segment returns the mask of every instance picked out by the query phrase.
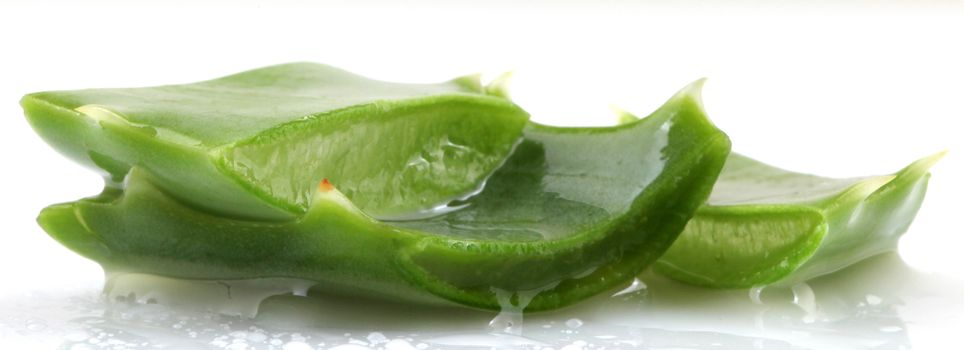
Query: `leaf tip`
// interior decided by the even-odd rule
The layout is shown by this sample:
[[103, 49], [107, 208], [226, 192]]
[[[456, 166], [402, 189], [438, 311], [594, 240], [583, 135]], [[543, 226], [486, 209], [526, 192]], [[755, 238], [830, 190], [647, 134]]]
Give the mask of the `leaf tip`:
[[510, 99], [509, 86], [514, 75], [514, 71], [509, 70], [505, 72], [498, 76], [483, 87], [486, 94], [503, 98]]
[[707, 78], [704, 77], [696, 80], [685, 86], [676, 93], [670, 101], [674, 100], [678, 103], [693, 103], [701, 112], [704, 108], [702, 97], [702, 90]]
[[462, 76], [454, 79], [451, 82], [462, 87], [463, 88], [473, 92], [484, 93], [485, 89], [481, 81], [481, 74], [476, 73]]
[[609, 105], [609, 109], [613, 112], [617, 119], [617, 124], [620, 125], [632, 123], [640, 119], [640, 118], [629, 112], [617, 106], [613, 105]]
[[947, 149], [941, 151], [917, 160], [910, 165], [898, 172], [898, 174], [911, 173], [918, 173], [922, 174], [926, 172], [937, 163], [948, 153]]
[[704, 86], [707, 79], [706, 77], [702, 77], [692, 82], [683, 88], [678, 94], [680, 96], [687, 96], [697, 101], [702, 105], [702, 91]]
[[948, 148], [938, 152], [932, 155], [925, 158], [924, 159], [925, 162], [929, 163], [929, 165], [932, 165], [941, 160], [949, 152]]

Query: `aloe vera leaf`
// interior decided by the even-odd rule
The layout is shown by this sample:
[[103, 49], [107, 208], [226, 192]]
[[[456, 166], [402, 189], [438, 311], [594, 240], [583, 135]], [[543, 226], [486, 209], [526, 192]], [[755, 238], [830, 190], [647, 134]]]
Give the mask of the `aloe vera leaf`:
[[654, 270], [671, 278], [698, 285], [723, 288], [742, 288], [765, 285], [790, 285], [838, 270], [871, 256], [896, 249], [898, 239], [909, 227], [923, 200], [929, 177], [928, 169], [942, 157], [942, 153], [920, 159], [892, 175], [847, 179], [830, 179], [781, 170], [737, 154], [731, 154], [706, 206], [700, 209], [676, 242], [654, 265]]
[[526, 311], [551, 309], [571, 304], [631, 279], [664, 252], [708, 195], [729, 151], [729, 139], [706, 119], [698, 97], [699, 83], [682, 91], [649, 117], [617, 128], [560, 128], [531, 124], [524, 130], [524, 140], [504, 164], [488, 181], [482, 192], [458, 205], [465, 207], [439, 216], [392, 222], [375, 220], [330, 185], [323, 183], [305, 214], [289, 223], [239, 220], [196, 210], [163, 193], [138, 167], [131, 173], [126, 190], [110, 189], [99, 197], [51, 206], [42, 212], [38, 221], [49, 234], [69, 248], [110, 268], [182, 278], [223, 280], [268, 277], [299, 278], [318, 282], [316, 290], [424, 302], [443, 302], [488, 309], [500, 309], [500, 292], [534, 295]]
[[41, 92], [25, 96], [21, 103], [32, 126], [51, 146], [74, 160], [104, 170], [115, 183], [120, 183], [133, 165], [142, 168], [158, 186], [187, 204], [224, 215], [261, 220], [292, 220], [305, 212], [315, 183], [329, 177], [358, 206], [375, 217], [388, 217], [421, 209], [426, 210], [472, 192], [498, 167], [519, 140], [529, 115], [505, 98], [487, 95], [476, 77], [466, 77], [439, 84], [400, 84], [371, 80], [333, 67], [310, 63], [294, 63], [261, 68], [205, 82], [144, 88]]

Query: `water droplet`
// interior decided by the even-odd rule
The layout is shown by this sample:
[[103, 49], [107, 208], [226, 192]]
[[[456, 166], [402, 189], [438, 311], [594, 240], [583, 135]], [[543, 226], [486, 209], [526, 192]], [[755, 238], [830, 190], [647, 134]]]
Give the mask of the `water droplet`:
[[612, 295], [613, 297], [627, 295], [636, 293], [647, 289], [647, 285], [644, 282], [635, 277], [631, 284], [627, 287], [617, 292]]
[[429, 162], [420, 154], [418, 154], [414, 156], [407, 162], [406, 167], [413, 167], [419, 169], [425, 168], [429, 166]]
[[65, 339], [72, 342], [81, 342], [86, 340], [89, 338], [89, 334], [83, 331], [72, 331], [65, 335]]
[[25, 327], [27, 330], [34, 331], [40, 331], [48, 327], [45, 321], [36, 319], [31, 319], [26, 321]]
[[565, 323], [567, 327], [575, 329], [580, 327], [583, 325], [583, 321], [577, 318], [568, 319]]
[[898, 332], [899, 332], [904, 329], [898, 326], [886, 326], [880, 328], [880, 331], [885, 332], [891, 333]]
[[748, 294], [750, 299], [754, 304], [761, 305], [763, 304], [761, 297], [761, 295], [766, 286], [755, 286], [749, 289], [749, 294]]
[[516, 335], [520, 335], [522, 331], [523, 321], [523, 312], [533, 298], [543, 291], [548, 290], [555, 287], [561, 281], [558, 281], [539, 288], [523, 291], [511, 292], [496, 288], [492, 288], [501, 309], [498, 315], [489, 322], [489, 326], [492, 331]]
[[312, 288], [313, 284], [314, 283], [300, 283], [302, 284], [297, 284], [293, 286], [292, 293], [293, 295], [297, 296], [306, 297], [311, 286]]
[[233, 343], [224, 348], [230, 350], [248, 350], [249, 348], [248, 344], [246, 343], [242, 340], [235, 340], [237, 341]]
[[312, 350], [312, 348], [309, 344], [299, 341], [292, 341], [285, 343], [282, 348], [284, 350]]
[[418, 347], [412, 346], [408, 341], [401, 339], [395, 339], [388, 342], [384, 345], [384, 350], [416, 350]]
[[799, 283], [790, 288], [793, 294], [793, 303], [802, 309], [805, 313], [803, 320], [806, 323], [812, 323], [816, 321], [817, 308], [815, 295], [811, 287], [805, 283]]
[[379, 332], [371, 332], [366, 338], [371, 345], [375, 345], [388, 342], [389, 340], [385, 335]]
[[[372, 350], [369, 347], [355, 344], [345, 344], [341, 345], [335, 346], [329, 349], [330, 350]], [[289, 349], [285, 349], [283, 350], [287, 350]]]
[[534, 346], [545, 346], [546, 344], [525, 337], [503, 334], [483, 334], [476, 333], [472, 334], [457, 334], [427, 339], [427, 342], [443, 346], [446, 348], [491, 348], [496, 349], [519, 348], [537, 348]]
[[178, 305], [212, 310], [222, 314], [252, 318], [256, 315], [261, 302], [271, 296], [293, 293], [302, 296], [316, 282], [287, 278], [265, 278], [227, 281], [197, 280], [187, 280], [136, 273], [124, 273], [105, 270], [106, 281], [104, 291], [108, 299], [121, 303], [132, 303], [145, 304], [154, 303], [170, 305]]
[[882, 302], [882, 298], [873, 294], [867, 294], [865, 298], [868, 305], [869, 305], [873, 306], [878, 305]]
[[247, 333], [242, 331], [236, 331], [229, 333], [230, 334], [228, 335], [234, 338], [245, 338], [247, 337]]
[[488, 325], [492, 331], [497, 332], [517, 335], [521, 334], [522, 329], [523, 317], [521, 312], [502, 309], [499, 314], [490, 321]]
[[259, 342], [257, 343], [263, 342], [267, 339], [267, 335], [263, 333], [259, 332], [252, 332], [247, 335], [247, 340], [254, 342]]
[[561, 350], [580, 350], [584, 349], [587, 344], [585, 341], [575, 341], [572, 343], [568, 345], [562, 347]]

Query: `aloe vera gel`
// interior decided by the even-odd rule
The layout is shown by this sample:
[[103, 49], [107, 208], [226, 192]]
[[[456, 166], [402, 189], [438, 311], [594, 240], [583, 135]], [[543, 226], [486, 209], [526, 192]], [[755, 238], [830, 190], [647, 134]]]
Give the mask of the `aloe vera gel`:
[[324, 65], [297, 63], [262, 68], [200, 83], [143, 88], [44, 92], [27, 95], [22, 101], [28, 119], [39, 135], [64, 155], [104, 172], [108, 182], [101, 195], [45, 208], [37, 221], [51, 236], [69, 248], [115, 272], [207, 281], [284, 280], [324, 293], [521, 312], [560, 308], [627, 283], [654, 263], [657, 271], [682, 281], [715, 287], [745, 287], [811, 278], [894, 247], [891, 243], [909, 225], [923, 196], [932, 156], [887, 177], [836, 181], [783, 172], [730, 153], [730, 141], [705, 115], [700, 98], [701, 81], [682, 89], [646, 118], [623, 117], [624, 124], [612, 127], [562, 128], [528, 122], [528, 114], [508, 98], [501, 83], [486, 87], [469, 77], [436, 84], [401, 84], [376, 81]]

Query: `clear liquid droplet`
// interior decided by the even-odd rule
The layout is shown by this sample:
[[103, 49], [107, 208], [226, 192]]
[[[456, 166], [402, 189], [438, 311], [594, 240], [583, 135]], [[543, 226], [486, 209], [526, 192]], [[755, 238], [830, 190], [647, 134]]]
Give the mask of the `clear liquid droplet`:
[[573, 318], [568, 320], [565, 323], [567, 327], [574, 329], [581, 327], [583, 325], [583, 321], [577, 318]]
[[290, 294], [305, 296], [308, 290], [315, 282], [297, 279], [283, 278], [265, 278], [242, 280], [219, 281], [207, 280], [186, 280], [143, 274], [105, 271], [106, 279], [103, 293], [107, 300], [120, 304], [142, 305], [153, 304], [182, 305], [202, 308], [223, 314], [252, 318], [256, 316], [262, 301], [272, 296]]
[[800, 283], [795, 285], [791, 289], [793, 296], [793, 303], [802, 309], [805, 313], [803, 320], [806, 323], [812, 323], [816, 321], [817, 312], [817, 308], [815, 295], [811, 287], [805, 283]]
[[761, 305], [763, 304], [761, 297], [761, 295], [766, 286], [756, 286], [749, 289], [748, 295], [750, 299], [754, 304]]
[[541, 292], [555, 287], [560, 282], [556, 282], [543, 287], [531, 290], [515, 292], [511, 292], [496, 288], [492, 288], [501, 309], [498, 315], [490, 321], [488, 325], [490, 330], [494, 332], [515, 335], [521, 335], [523, 326], [523, 312], [533, 298]]
[[631, 284], [622, 290], [617, 292], [612, 295], [614, 297], [628, 295], [637, 293], [641, 291], [645, 291], [647, 289], [647, 285], [643, 281], [638, 278], [634, 278]]

